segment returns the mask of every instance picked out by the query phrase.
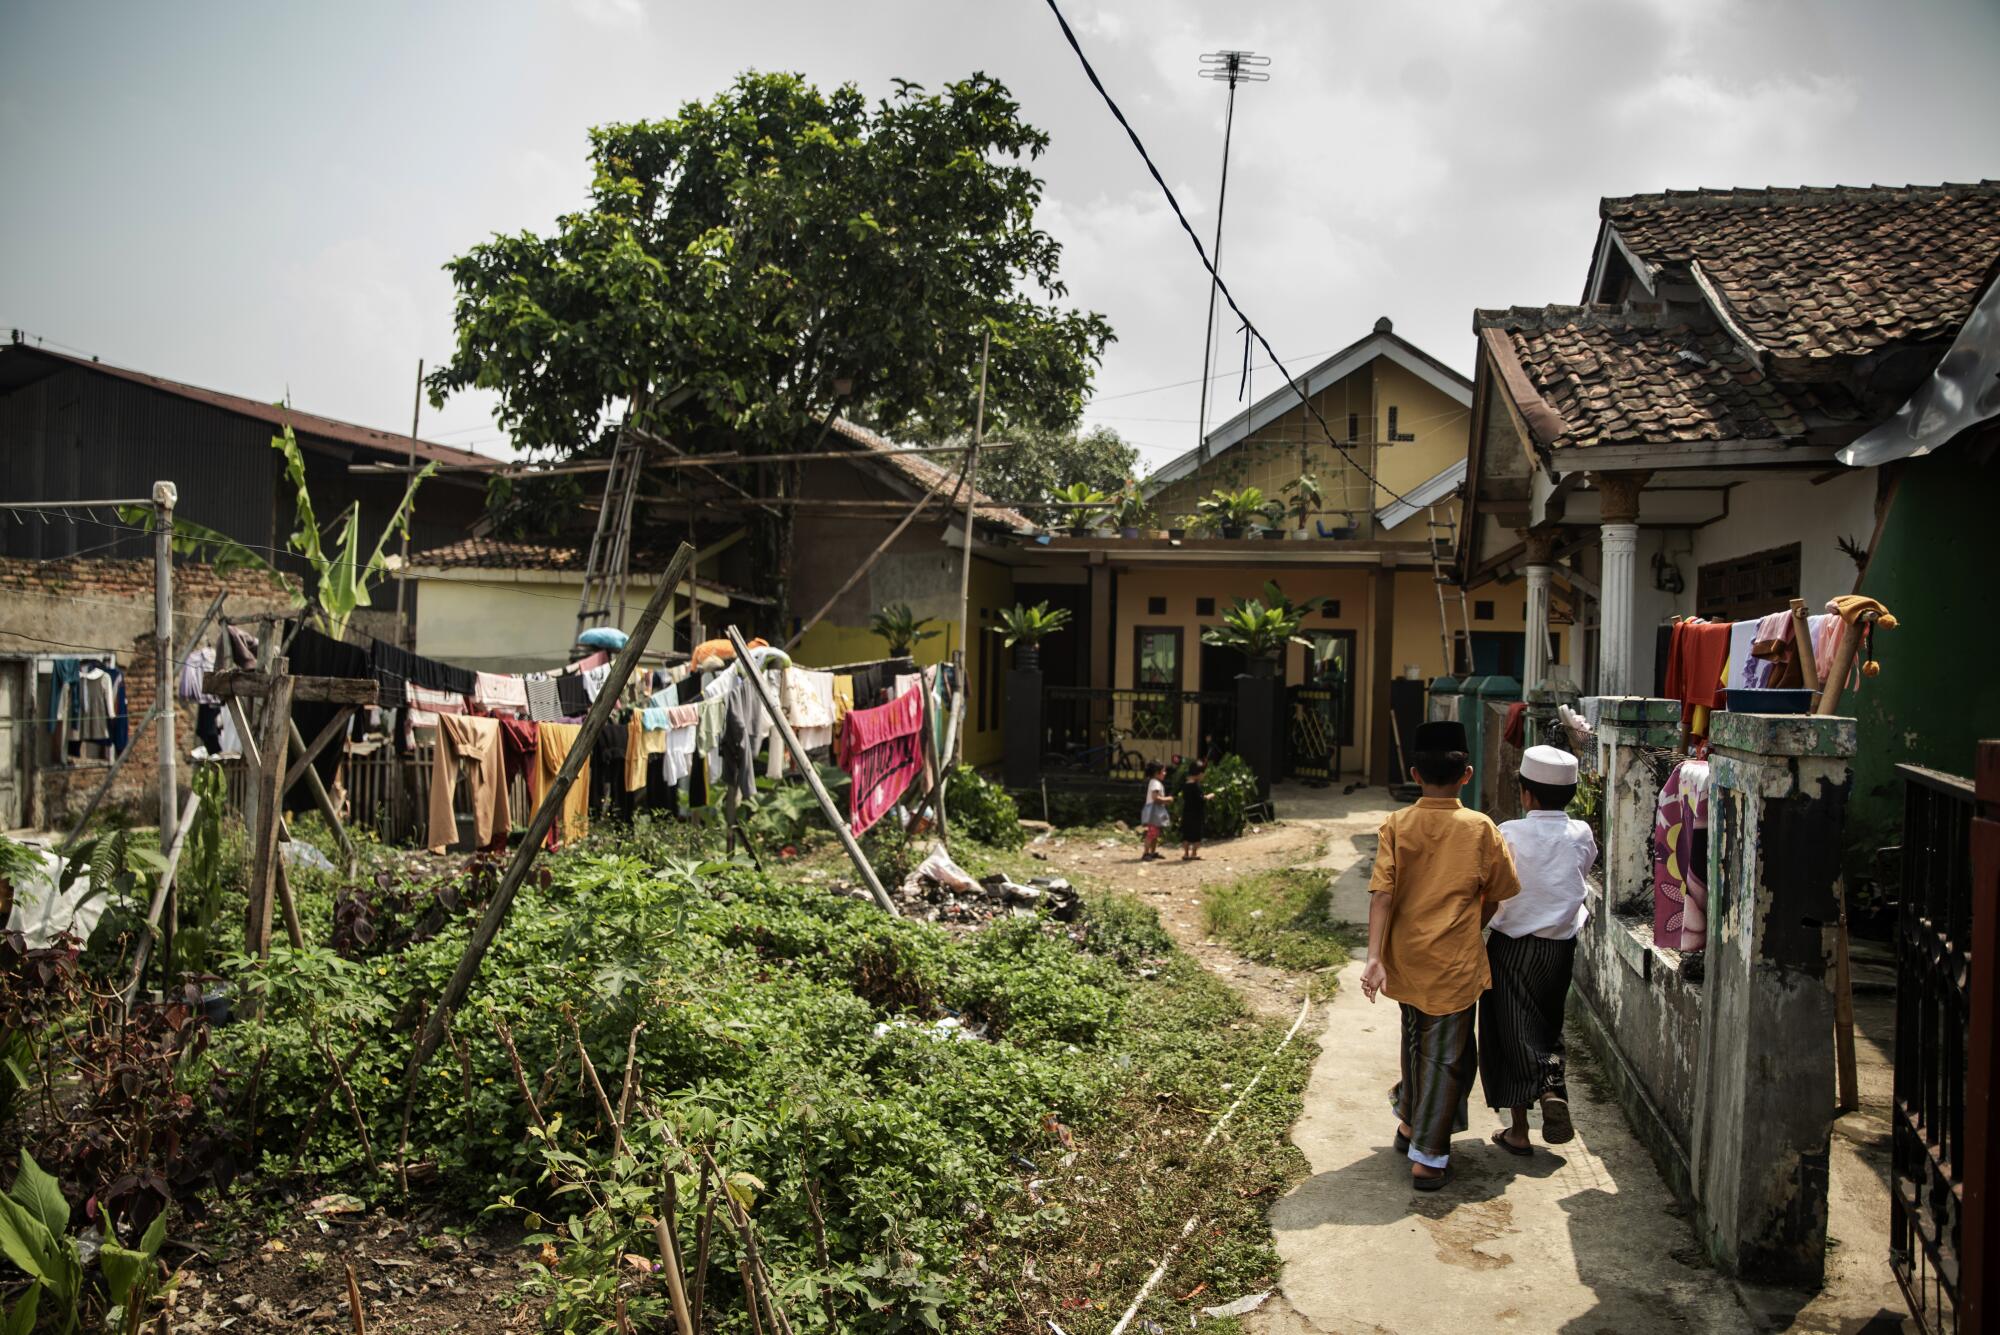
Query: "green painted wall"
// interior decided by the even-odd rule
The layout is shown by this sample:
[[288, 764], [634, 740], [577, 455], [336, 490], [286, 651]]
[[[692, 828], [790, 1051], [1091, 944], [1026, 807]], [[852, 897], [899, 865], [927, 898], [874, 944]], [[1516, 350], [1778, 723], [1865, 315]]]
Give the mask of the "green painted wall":
[[1993, 681], [1994, 664], [2000, 661], [2000, 619], [1993, 614], [1994, 526], [2000, 514], [2000, 468], [1974, 443], [1960, 442], [1937, 454], [1905, 463], [1877, 550], [1871, 554], [1862, 592], [1882, 602], [1900, 621], [1896, 630], [1876, 632], [1876, 652], [1882, 673], [1845, 697], [1840, 712], [1852, 712], [1859, 720], [1859, 743], [1848, 829], [1850, 850], [1861, 855], [1899, 842], [1904, 798], [1895, 765], [1906, 762], [1969, 777], [1977, 740], [2000, 738], [2000, 689]]

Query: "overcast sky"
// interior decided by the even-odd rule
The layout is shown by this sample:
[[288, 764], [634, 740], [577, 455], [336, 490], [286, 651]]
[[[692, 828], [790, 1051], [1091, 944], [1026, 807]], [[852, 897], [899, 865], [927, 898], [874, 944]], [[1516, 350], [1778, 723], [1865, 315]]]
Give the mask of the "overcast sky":
[[[1063, 242], [1072, 301], [1106, 314], [1116, 332], [1088, 418], [1118, 428], [1154, 466], [1194, 443], [1206, 276], [1130, 146], [1089, 86], [1041, 0], [870, 0], [686, 5], [630, 0], [486, 0], [418, 5], [5, 0], [0, 18], [0, 323], [124, 365], [389, 429], [407, 430], [417, 360], [447, 357], [452, 340], [445, 260], [494, 231], [540, 228], [584, 200], [587, 127], [668, 113], [749, 68], [789, 69], [885, 95], [894, 76], [932, 84], [979, 69], [1002, 78], [1052, 140], [1042, 223]], [[1199, 53], [1231, 45], [1270, 54], [1272, 81], [1240, 93], [1227, 215], [1224, 276], [1295, 371], [1365, 333], [1378, 316], [1448, 363], [1470, 371], [1473, 307], [1578, 300], [1601, 196], [1693, 186], [1933, 182], [2000, 176], [2000, 7], [1996, 0], [1471, 0], [1461, 3], [1192, 0], [1065, 0], [1085, 46], [1205, 236], [1212, 227], [1225, 93], [1196, 77]], [[425, 414], [424, 435], [504, 453], [486, 403], [467, 397]], [[1243, 346], [1232, 321], [1218, 357], [1220, 416], [1234, 411]]]

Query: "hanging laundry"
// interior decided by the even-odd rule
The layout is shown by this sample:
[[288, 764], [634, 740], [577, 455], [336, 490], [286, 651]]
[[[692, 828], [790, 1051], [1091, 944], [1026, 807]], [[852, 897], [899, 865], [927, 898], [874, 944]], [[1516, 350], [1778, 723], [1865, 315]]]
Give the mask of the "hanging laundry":
[[1668, 666], [1664, 688], [1666, 696], [1681, 701], [1683, 708], [1683, 724], [1699, 734], [1706, 734], [1706, 712], [1716, 707], [1732, 635], [1732, 624], [1727, 622], [1704, 622], [1688, 618], [1674, 625], [1670, 639]]
[[81, 702], [77, 690], [81, 669], [81, 660], [71, 657], [53, 659], [50, 665], [50, 686], [49, 691], [50, 711], [47, 723], [48, 729], [53, 732], [66, 720], [73, 724], [81, 712]]
[[[365, 679], [373, 676], [371, 655], [367, 649], [327, 636], [311, 626], [298, 625], [290, 629], [291, 639], [287, 654], [288, 670], [295, 676]], [[303, 701], [294, 703], [293, 720], [308, 743], [331, 723], [342, 707], [328, 702]], [[329, 745], [314, 758], [313, 767], [326, 791], [332, 792], [347, 751], [344, 745]], [[287, 791], [284, 802], [287, 813], [311, 810], [316, 805], [309, 786], [300, 783]]]
[[528, 702], [528, 717], [537, 722], [558, 722], [564, 717], [562, 709], [557, 680], [548, 674], [536, 673], [524, 677], [524, 692]]
[[790, 694], [792, 711], [788, 719], [802, 747], [809, 751], [831, 746], [835, 721], [834, 675], [824, 672], [792, 667], [784, 670], [785, 683]]
[[696, 728], [693, 723], [669, 729], [666, 734], [666, 749], [662, 757], [663, 776], [667, 783], [678, 786], [688, 777], [693, 766], [697, 747]]
[[509, 784], [518, 775], [527, 776], [531, 787], [539, 748], [539, 735], [536, 723], [529, 721], [502, 718], [495, 721], [500, 725], [505, 778]]
[[606, 652], [600, 651], [588, 655], [567, 665], [564, 671], [573, 674], [608, 665], [612, 656]]
[[1791, 614], [1787, 611], [1766, 615], [1757, 622], [1753, 634], [1752, 654], [1754, 659], [1741, 685], [1754, 689], [1777, 688], [1785, 684], [1781, 679], [1789, 671], [1794, 678], [1798, 677]]
[[581, 719], [589, 710], [592, 701], [581, 677], [574, 673], [563, 673], [555, 679], [561, 717], [567, 719]]
[[79, 722], [72, 740], [79, 744], [82, 757], [92, 759], [109, 758], [112, 743], [111, 722], [116, 712], [116, 696], [114, 684], [103, 666], [97, 662], [85, 661], [80, 668], [76, 690], [80, 700]]
[[234, 667], [239, 668], [255, 667], [261, 642], [237, 625], [225, 624], [224, 639], [230, 651]]
[[1749, 677], [1756, 660], [1752, 654], [1759, 622], [1746, 620], [1732, 623], [1725, 665], [1724, 688], [1743, 688], [1749, 685]]
[[453, 801], [463, 760], [474, 818], [475, 845], [486, 851], [501, 851], [506, 847], [510, 824], [499, 721], [479, 716], [444, 714], [439, 717], [429, 804], [429, 843], [433, 853], [441, 853], [459, 840]]
[[[625, 785], [628, 792], [645, 789], [648, 762], [651, 757], [665, 754], [667, 747], [667, 734], [664, 727], [664, 710], [634, 710], [629, 720], [625, 754]], [[659, 714], [660, 726], [650, 727], [645, 716], [653, 713]]]
[[852, 675], [836, 674], [832, 677], [835, 721], [836, 728], [843, 722], [847, 714], [855, 708], [855, 682]]
[[465, 697], [461, 694], [414, 685], [407, 686], [408, 726], [414, 728], [437, 726], [438, 716], [444, 714], [461, 715], [467, 713]]
[[601, 691], [610, 671], [610, 664], [603, 664], [583, 670], [578, 673], [589, 701], [594, 703]]
[[[537, 725], [538, 743], [532, 795], [538, 808], [560, 772], [581, 732], [577, 725], [560, 723], [541, 723]], [[589, 786], [589, 765], [587, 760], [569, 790], [548, 835], [548, 847], [559, 847], [582, 838], [588, 832]]]
[[608, 720], [594, 739], [591, 760], [592, 775], [590, 800], [593, 811], [607, 806], [628, 822], [633, 810], [630, 794], [625, 785], [627, 727], [620, 721]]
[[472, 671], [426, 658], [384, 641], [376, 640], [369, 649], [369, 673], [378, 681], [378, 703], [386, 707], [406, 704], [408, 687], [422, 687], [433, 692], [446, 692], [465, 697], [473, 692], [476, 682]]
[[475, 684], [472, 698], [474, 703], [491, 713], [527, 711], [529, 705], [525, 682], [517, 675], [474, 672]]
[[1706, 944], [1709, 765], [1705, 760], [1683, 760], [1670, 774], [1657, 799], [1654, 833], [1654, 943], [1659, 947], [1684, 951], [1702, 950]]
[[841, 762], [852, 778], [851, 832], [859, 837], [893, 807], [923, 768], [920, 733], [924, 723], [923, 694], [912, 692], [876, 709], [857, 709], [848, 715], [842, 730]]
[[204, 688], [206, 674], [215, 669], [216, 655], [213, 646], [203, 646], [193, 650], [183, 659], [177, 680], [177, 697], [184, 702], [193, 702], [203, 706], [218, 706], [220, 699], [207, 693]]

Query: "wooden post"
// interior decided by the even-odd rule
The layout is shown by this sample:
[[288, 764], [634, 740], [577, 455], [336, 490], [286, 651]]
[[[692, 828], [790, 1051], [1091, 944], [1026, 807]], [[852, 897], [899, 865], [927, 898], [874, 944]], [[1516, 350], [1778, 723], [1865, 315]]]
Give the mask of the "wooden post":
[[358, 862], [358, 853], [321, 780], [311, 762], [333, 737], [344, 734], [353, 711], [350, 706], [336, 710], [335, 717], [308, 748], [295, 721], [287, 719], [289, 746], [299, 752], [300, 758], [293, 761], [286, 773], [285, 791], [302, 778], [338, 844], [351, 875]]
[[[249, 772], [250, 801], [246, 802], [246, 826], [253, 831], [261, 826], [262, 803], [259, 799], [259, 776], [262, 768], [261, 752], [240, 700], [232, 696], [226, 700], [237, 725], [245, 765]], [[302, 926], [281, 855], [276, 861], [273, 882], [290, 944], [296, 949], [304, 949]], [[292, 842], [289, 825], [282, 813], [282, 793], [279, 804], [279, 837], [282, 842]]]
[[1853, 667], [1867, 629], [1876, 623], [1877, 614], [1870, 611], [1860, 613], [1854, 620], [1844, 622], [1826, 680], [1822, 684], [1815, 714], [1831, 715], [1837, 707], [1849, 673]]
[[735, 650], [737, 662], [773, 720], [775, 726], [789, 753], [798, 764], [829, 823], [841, 840], [848, 855], [878, 906], [893, 917], [900, 915], [821, 780], [788, 722], [777, 708], [760, 673], [751, 666], [750, 654], [738, 629], [733, 624], [725, 631]]
[[[177, 731], [178, 713], [173, 704], [177, 682], [173, 658], [174, 645], [172, 576], [173, 516], [178, 497], [174, 482], [156, 479], [151, 490], [155, 513], [155, 705], [160, 717], [160, 734], [157, 746], [157, 765], [159, 837], [163, 848], [176, 846], [177, 794]], [[165, 921], [166, 945], [170, 951], [175, 919], [170, 880]]]
[[959, 649], [963, 651], [969, 632], [969, 581], [972, 558], [976, 487], [977, 460], [982, 441], [990, 340], [990, 328], [983, 334], [979, 384], [974, 431], [967, 452], [964, 476], [966, 495], [962, 541], [959, 601]]
[[250, 832], [251, 868], [244, 938], [245, 950], [261, 959], [269, 957], [275, 880], [279, 873], [279, 832], [282, 821], [283, 765], [292, 700], [292, 683], [283, 658], [275, 661], [261, 721], [255, 788], [257, 801], [255, 825]]
[[417, 1039], [406, 1071], [405, 1102], [412, 1096], [417, 1075], [444, 1038], [446, 1017], [458, 1011], [484, 956], [504, 924], [509, 909], [565, 799], [649, 641], [696, 551], [684, 541], [672, 558], [624, 648], [619, 652], [558, 774], [547, 788], [480, 922]]
[[1800, 662], [1803, 688], [1817, 692], [1819, 687], [1816, 663], [1806, 611], [1807, 605], [1803, 599], [1791, 599], [1790, 603], [1791, 619], [1795, 650]]

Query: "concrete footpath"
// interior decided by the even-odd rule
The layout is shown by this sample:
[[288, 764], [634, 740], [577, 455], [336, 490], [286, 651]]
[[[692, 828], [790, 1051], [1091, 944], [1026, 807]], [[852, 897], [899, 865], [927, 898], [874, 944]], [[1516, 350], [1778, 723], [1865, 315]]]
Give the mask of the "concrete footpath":
[[[1284, 1265], [1280, 1303], [1254, 1317], [1251, 1328], [1262, 1332], [1419, 1335], [1489, 1329], [1573, 1333], [1660, 1331], [1733, 1333], [1758, 1328], [1725, 1279], [1700, 1263], [1680, 1211], [1615, 1104], [1596, 1095], [1590, 1073], [1573, 1054], [1570, 1089], [1576, 1140], [1521, 1160], [1486, 1140], [1501, 1122], [1474, 1094], [1470, 1129], [1453, 1142], [1453, 1182], [1436, 1194], [1418, 1194], [1410, 1185], [1408, 1161], [1390, 1147], [1395, 1125], [1386, 1096], [1398, 1077], [1399, 1011], [1387, 998], [1371, 1005], [1360, 993], [1358, 953], [1325, 1013], [1321, 1050], [1292, 1139], [1310, 1161], [1311, 1176], [1272, 1208], [1271, 1224]], [[1391, 807], [1373, 813], [1348, 807], [1324, 820], [1330, 844], [1323, 864], [1335, 871], [1335, 918], [1364, 925], [1374, 826]]]

